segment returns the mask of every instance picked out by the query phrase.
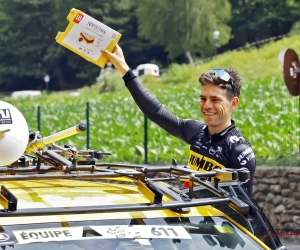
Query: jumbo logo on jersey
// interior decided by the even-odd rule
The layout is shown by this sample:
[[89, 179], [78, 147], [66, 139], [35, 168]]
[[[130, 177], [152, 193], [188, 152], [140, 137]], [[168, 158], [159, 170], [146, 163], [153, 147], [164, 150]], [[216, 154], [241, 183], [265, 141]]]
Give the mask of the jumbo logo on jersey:
[[194, 152], [194, 151], [191, 150], [190, 152], [188, 164], [191, 169], [196, 170], [202, 172], [211, 171], [215, 169], [218, 169], [225, 168], [223, 165], [210, 158]]

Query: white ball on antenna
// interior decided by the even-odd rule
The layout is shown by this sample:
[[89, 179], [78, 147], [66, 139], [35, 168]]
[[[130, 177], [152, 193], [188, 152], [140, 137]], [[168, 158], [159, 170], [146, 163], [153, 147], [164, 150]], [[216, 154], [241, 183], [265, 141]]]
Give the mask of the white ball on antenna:
[[0, 101], [0, 166], [6, 166], [18, 160], [24, 153], [28, 144], [29, 136], [29, 132], [27, 123], [23, 115], [17, 108], [10, 104], [4, 101]]

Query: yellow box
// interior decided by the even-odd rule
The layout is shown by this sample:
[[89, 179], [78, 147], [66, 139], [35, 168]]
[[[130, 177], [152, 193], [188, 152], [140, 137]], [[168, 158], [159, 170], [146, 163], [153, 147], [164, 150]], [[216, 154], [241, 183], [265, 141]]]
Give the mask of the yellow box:
[[120, 39], [122, 35], [118, 32], [79, 10], [72, 8], [69, 13], [67, 17], [69, 24], [64, 32], [59, 32], [55, 38], [58, 43], [65, 47], [89, 61], [103, 68], [107, 62], [108, 59], [103, 55], [102, 55], [101, 51], [106, 49], [111, 52]]

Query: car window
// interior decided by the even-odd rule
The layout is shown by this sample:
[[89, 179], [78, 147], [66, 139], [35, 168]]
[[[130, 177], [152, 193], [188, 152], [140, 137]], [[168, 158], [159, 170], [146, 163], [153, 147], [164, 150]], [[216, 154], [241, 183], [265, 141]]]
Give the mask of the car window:
[[[223, 217], [212, 217], [208, 216], [204, 217], [183, 217], [119, 220], [94, 221], [76, 222], [70, 222], [68, 227], [63, 227], [58, 223], [54, 223], [45, 225], [35, 225], [3, 226], [3, 234], [10, 236], [11, 243], [16, 250], [21, 249], [54, 249], [69, 250], [86, 249], [129, 250], [147, 249], [170, 250], [219, 249], [225, 250], [228, 249], [250, 249], [248, 250], [263, 249], [255, 241]], [[3, 241], [0, 245], [6, 244]], [[19, 243], [16, 245], [11, 242]]]
[[[239, 185], [234, 186], [232, 185], [228, 186], [224, 185], [221, 187], [228, 192], [233, 192], [229, 189], [232, 189], [239, 198], [246, 202], [250, 205], [249, 217], [246, 217], [241, 214], [237, 212], [232, 208], [226, 204], [218, 204], [213, 206], [224, 213], [250, 232], [254, 234], [257, 238], [263, 242], [268, 246], [275, 249], [280, 247], [280, 241], [276, 235], [276, 233], [269, 222], [262, 209], [261, 209], [253, 198], [248, 196], [249, 202], [244, 198]], [[193, 198], [199, 198], [218, 197], [213, 192], [200, 186], [193, 189]], [[184, 192], [188, 192], [187, 188]]]

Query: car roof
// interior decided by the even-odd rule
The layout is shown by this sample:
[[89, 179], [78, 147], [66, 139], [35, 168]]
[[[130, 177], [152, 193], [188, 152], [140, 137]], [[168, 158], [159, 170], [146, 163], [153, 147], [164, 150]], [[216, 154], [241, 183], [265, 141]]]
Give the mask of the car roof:
[[[61, 180], [57, 179], [48, 181], [42, 180], [10, 181], [5, 181], [1, 183], [18, 199], [17, 210], [28, 209], [50, 209], [62, 207], [93, 206], [105, 206], [126, 204], [142, 204], [149, 203], [149, 199], [144, 194], [139, 191], [137, 186], [129, 183], [125, 184], [120, 184], [95, 181], [73, 180]], [[223, 213], [213, 207], [209, 206], [192, 207], [188, 213], [182, 213], [174, 212], [169, 209], [159, 210], [118, 212], [75, 214], [50, 215], [36, 216], [32, 215], [2, 217], [0, 212], [0, 225], [28, 224], [35, 223], [43, 223], [71, 221], [101, 220], [118, 219], [166, 217], [191, 216], [223, 216]], [[163, 201], [170, 201], [169, 197], [164, 197]]]

